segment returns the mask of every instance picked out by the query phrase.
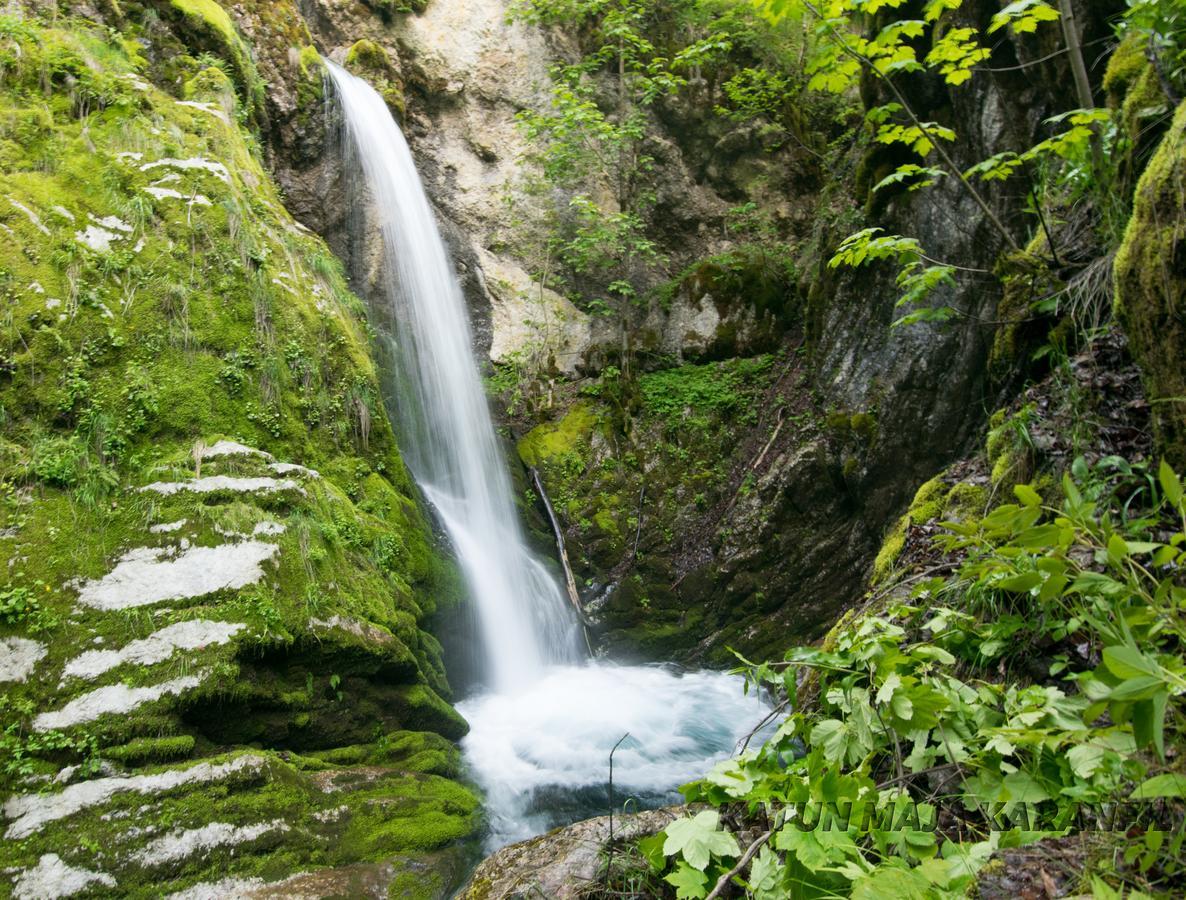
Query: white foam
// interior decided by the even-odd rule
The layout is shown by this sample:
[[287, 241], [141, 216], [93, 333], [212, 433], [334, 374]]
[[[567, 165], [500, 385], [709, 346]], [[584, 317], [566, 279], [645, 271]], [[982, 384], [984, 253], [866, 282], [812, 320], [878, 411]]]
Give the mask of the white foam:
[[[680, 785], [704, 774], [716, 761], [729, 755], [770, 708], [755, 696], [744, 697], [741, 678], [715, 672], [676, 673], [660, 666], [593, 665], [552, 667], [537, 681], [516, 692], [482, 694], [456, 705], [471, 727], [461, 744], [467, 760], [486, 796], [491, 828], [490, 850], [566, 823], [532, 807], [536, 793], [557, 792], [575, 795], [605, 790], [610, 750], [625, 733], [631, 734], [614, 754], [614, 786], [619, 802], [634, 793], [653, 802], [678, 802], [678, 797], [667, 797]], [[598, 809], [584, 810], [594, 816]]]

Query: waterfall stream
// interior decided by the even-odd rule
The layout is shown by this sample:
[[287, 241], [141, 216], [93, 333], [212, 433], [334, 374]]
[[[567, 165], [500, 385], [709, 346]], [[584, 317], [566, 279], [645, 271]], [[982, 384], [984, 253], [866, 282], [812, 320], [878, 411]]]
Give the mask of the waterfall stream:
[[487, 672], [485, 689], [457, 705], [472, 727], [462, 746], [470, 768], [487, 795], [491, 848], [535, 834], [552, 826], [606, 811], [605, 785], [609, 750], [626, 731], [632, 735], [615, 756], [615, 785], [644, 805], [679, 800], [673, 789], [707, 770], [714, 759], [727, 754], [763, 713], [760, 700], [743, 698], [738, 680], [718, 672], [680, 673], [658, 666], [618, 666], [581, 660], [578, 625], [554, 578], [526, 547], [475, 361], [465, 303], [408, 145], [381, 97], [368, 84], [331, 63], [328, 68], [347, 124], [347, 165], [359, 167], [382, 230], [386, 284], [385, 303], [372, 303], [371, 320], [392, 359], [383, 376], [393, 380], [388, 395], [397, 399], [393, 412], [410, 469], [451, 539], [477, 613]]

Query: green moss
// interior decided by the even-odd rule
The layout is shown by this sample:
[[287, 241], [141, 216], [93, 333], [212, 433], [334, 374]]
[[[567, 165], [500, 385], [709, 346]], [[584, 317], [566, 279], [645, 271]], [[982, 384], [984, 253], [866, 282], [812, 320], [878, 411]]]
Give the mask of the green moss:
[[518, 442], [518, 452], [521, 459], [529, 466], [538, 468], [547, 464], [567, 461], [582, 455], [594, 430], [598, 427], [600, 419], [593, 405], [585, 401], [577, 401], [559, 421], [536, 426]]
[[877, 422], [876, 418], [872, 413], [866, 412], [856, 412], [851, 415], [849, 422], [852, 433], [858, 436], [867, 443], [871, 443], [875, 437], [877, 432]]
[[391, 63], [386, 51], [382, 47], [371, 40], [363, 39], [354, 43], [347, 52], [345, 62], [348, 68], [365, 71], [386, 72], [390, 71]]
[[138, 738], [126, 744], [103, 749], [103, 757], [132, 764], [147, 762], [156, 762], [188, 756], [194, 748], [195, 741], [192, 735], [177, 735], [177, 736], [154, 738]]
[[1148, 62], [1145, 52], [1146, 43], [1138, 32], [1134, 30], [1128, 32], [1109, 58], [1103, 81], [1103, 89], [1115, 98], [1123, 98], [1129, 89], [1145, 72]]
[[1182, 364], [1186, 354], [1186, 229], [1186, 102], [1179, 107], [1172, 126], [1149, 163], [1137, 186], [1133, 214], [1114, 262], [1116, 313], [1127, 335], [1133, 353], [1141, 367], [1152, 406], [1156, 439], [1159, 449], [1180, 469], [1186, 463], [1186, 369]]
[[1063, 286], [1044, 261], [1049, 253], [1044, 233], [1039, 232], [1022, 251], [1005, 256], [997, 265], [997, 274], [1005, 288], [997, 307], [996, 318], [998, 322], [988, 360], [989, 375], [995, 385], [1005, 387], [1029, 369], [1031, 355], [1049, 339], [1051, 319], [1035, 315], [1033, 305], [1037, 299], [1053, 295]]
[[255, 116], [263, 117], [264, 85], [258, 74], [250, 52], [226, 10], [214, 0], [170, 0], [171, 7], [182, 15], [189, 28], [206, 39], [233, 69], [239, 84], [243, 99]]
[[[279, 819], [291, 827], [171, 866], [167, 878], [178, 888], [232, 874], [276, 878], [300, 870], [370, 861], [341, 844], [358, 797], [368, 816], [381, 796], [435, 816], [435, 828], [402, 841], [414, 849], [470, 833], [475, 824], [473, 796], [424, 787], [415, 772], [457, 775], [457, 751], [444, 736], [404, 734], [404, 728], [460, 736], [466, 725], [449, 706], [439, 643], [424, 630], [427, 615], [459, 595], [457, 568], [445, 558], [420, 506], [382, 405], [362, 310], [327, 247], [290, 218], [249, 134], [234, 115], [232, 84], [221, 66], [182, 57], [169, 63], [169, 84], [194, 106], [150, 85], [135, 36], [61, 18], [56, 26], [28, 18], [9, 36], [0, 91], [0, 218], [8, 251], [0, 262], [0, 293], [7, 310], [0, 355], [8, 365], [0, 382], [0, 522], [12, 560], [0, 589], [30, 601], [0, 623], [0, 635], [32, 635], [48, 647], [34, 678], [5, 686], [0, 706], [0, 741], [0, 785], [6, 794], [28, 790], [22, 778], [99, 758], [150, 774], [166, 759], [217, 763], [226, 747], [267, 746], [265, 770], [146, 798], [128, 792], [0, 848], [0, 869], [33, 865], [43, 852], [58, 852], [74, 866], [109, 871], [118, 853], [121, 896], [159, 896], [159, 875], [124, 863], [149, 837], [220, 821], [244, 826]], [[124, 611], [99, 611], [78, 603], [77, 582], [103, 577], [133, 547], [214, 547], [265, 522], [284, 527], [267, 534], [279, 549], [256, 584]], [[193, 448], [226, 437], [320, 471], [321, 477], [298, 476], [303, 488], [264, 494], [157, 495], [136, 489], [152, 482], [192, 479], [198, 472]], [[199, 617], [244, 625], [229, 642], [179, 652], [153, 665], [121, 664], [93, 679], [59, 678], [66, 663], [85, 649], [120, 649], [166, 626]], [[98, 688], [120, 684], [136, 688], [197, 673], [201, 686], [119, 715], [101, 716], [49, 741], [30, 742], [31, 719]], [[222, 6], [179, 2], [194, 48], [251, 61]], [[294, 753], [369, 742], [366, 778], [349, 776], [375, 795], [323, 791], [311, 776], [348, 778], [343, 767]], [[265, 458], [206, 458], [201, 475], [272, 476]], [[108, 221], [109, 247], [86, 245], [84, 228]], [[320, 79], [308, 47], [301, 55], [309, 86]], [[153, 196], [149, 188], [175, 187], [182, 196]], [[158, 524], [183, 521], [175, 532], [151, 531]]]
[[319, 76], [322, 72], [324, 65], [322, 58], [314, 46], [303, 46], [300, 52], [299, 61], [302, 76], [307, 77]]
[[924, 483], [917, 491], [908, 510], [888, 533], [874, 561], [870, 583], [876, 584], [885, 580], [891, 573], [904, 547], [909, 527], [913, 524], [921, 524], [939, 516], [943, 510], [948, 487], [942, 474]]

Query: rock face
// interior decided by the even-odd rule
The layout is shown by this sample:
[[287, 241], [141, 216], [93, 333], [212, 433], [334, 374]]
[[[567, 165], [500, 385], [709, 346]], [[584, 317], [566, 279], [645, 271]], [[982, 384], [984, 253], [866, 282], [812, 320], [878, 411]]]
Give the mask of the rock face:
[[23, 141], [0, 138], [0, 223], [4, 288], [12, 319], [0, 350], [0, 403], [6, 411], [0, 479], [6, 497], [0, 530], [5, 576], [0, 624], [0, 793], [0, 894], [30, 898], [90, 894], [146, 898], [232, 878], [262, 888], [297, 874], [342, 869], [341, 886], [369, 865], [385, 887], [409, 876], [443, 893], [455, 886], [457, 862], [438, 853], [477, 829], [477, 798], [459, 782], [456, 741], [468, 727], [452, 708], [439, 645], [426, 628], [429, 616], [458, 600], [457, 575], [419, 503], [379, 395], [362, 309], [324, 242], [293, 220], [261, 159], [257, 139], [296, 141], [303, 111], [322, 109], [317, 56], [297, 10], [282, 3], [238, 4], [233, 19], [219, 4], [178, 1], [147, 13], [110, 4], [82, 19], [42, 18], [39, 4], [13, 4], [4, 12], [1, 104], [12, 119], [36, 123]]
[[[582, 889], [604, 873], [604, 853], [611, 834], [609, 816], [583, 821], [501, 849], [481, 863], [459, 895], [462, 900], [510, 900], [521, 898], [545, 897], [566, 900], [582, 896]], [[648, 811], [613, 818], [613, 839], [629, 842], [659, 832], [683, 813], [681, 807]]]
[[[691, 365], [672, 369], [664, 380], [643, 374], [632, 387], [590, 383], [568, 394], [549, 393], [519, 419], [528, 451], [544, 433], [567, 434], [577, 417], [597, 423], [543, 463], [546, 485], [569, 529], [569, 544], [587, 549], [575, 566], [610, 647], [729, 662], [728, 647], [755, 654], [777, 653], [795, 639], [815, 635], [863, 589], [868, 563], [916, 488], [958, 455], [1000, 400], [988, 369], [1002, 287], [995, 278], [966, 277], [936, 301], [960, 310], [956, 320], [891, 329], [898, 295], [893, 266], [870, 266], [840, 274], [826, 265], [841, 234], [823, 228], [800, 256], [790, 288], [765, 292], [761, 260], [732, 258], [723, 267], [715, 259], [686, 274], [667, 319], [654, 319], [644, 334], [678, 363], [724, 358], [716, 378], [744, 358], [783, 348], [734, 409], [706, 385], [707, 374]], [[1010, 242], [1023, 243], [1026, 226], [1016, 199], [992, 188], [980, 188], [1005, 231], [996, 230], [958, 179], [948, 179], [926, 194], [881, 191], [871, 198], [868, 189], [902, 160], [876, 147], [853, 163], [854, 221], [920, 239], [928, 255], [989, 272]], [[1060, 60], [1038, 63], [1047, 50], [1031, 41], [1011, 37], [993, 52], [997, 59], [1035, 64], [979, 81], [974, 89], [917, 84], [918, 115], [951, 124], [961, 139], [949, 149], [957, 165], [965, 168], [995, 149], [1032, 146], [1045, 116], [1076, 105]], [[695, 169], [697, 143], [670, 117], [663, 119], [683, 161]], [[1083, 9], [1086, 40], [1107, 36], [1105, 11]], [[960, 9], [972, 25], [992, 16], [994, 4], [974, 2]], [[868, 84], [866, 107], [890, 101]]]
[[1179, 105], [1172, 127], [1150, 161], [1136, 189], [1134, 211], [1115, 262], [1116, 310], [1130, 338], [1132, 349], [1145, 374], [1148, 393], [1154, 401], [1154, 426], [1170, 461], [1180, 469], [1186, 465], [1186, 417], [1182, 413], [1186, 395], [1186, 280], [1186, 212], [1186, 104]]

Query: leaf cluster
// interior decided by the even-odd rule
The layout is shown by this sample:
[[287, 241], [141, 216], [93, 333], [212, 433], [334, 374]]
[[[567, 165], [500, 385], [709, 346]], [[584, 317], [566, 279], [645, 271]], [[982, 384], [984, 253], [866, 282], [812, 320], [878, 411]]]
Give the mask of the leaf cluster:
[[[720, 877], [732, 872], [743, 850], [721, 823], [744, 822], [760, 833], [748, 865], [732, 875], [734, 884], [759, 900], [785, 896], [963, 897], [996, 851], [1102, 824], [1118, 814], [1133, 842], [1126, 877], [1150, 891], [1181, 878], [1184, 832], [1166, 827], [1181, 818], [1186, 782], [1173, 749], [1181, 735], [1186, 676], [1186, 630], [1180, 612], [1186, 605], [1186, 503], [1180, 477], [1164, 463], [1155, 474], [1138, 466], [1126, 497], [1080, 460], [1061, 486], [1061, 502], [1052, 503], [1030, 484], [1015, 487], [1016, 502], [1001, 505], [977, 522], [947, 523], [941, 546], [964, 559], [952, 575], [923, 582], [908, 601], [839, 626], [825, 646], [793, 649], [781, 662], [743, 665], [752, 684], [784, 696], [786, 714], [758, 749], [720, 763], [705, 778], [682, 788], [688, 800], [710, 808], [669, 826], [660, 845], [641, 848], [679, 897], [704, 898]], [[1033, 658], [1041, 659], [1045, 675], [1034, 676]], [[1117, 874], [1097, 877], [1104, 891]]]

